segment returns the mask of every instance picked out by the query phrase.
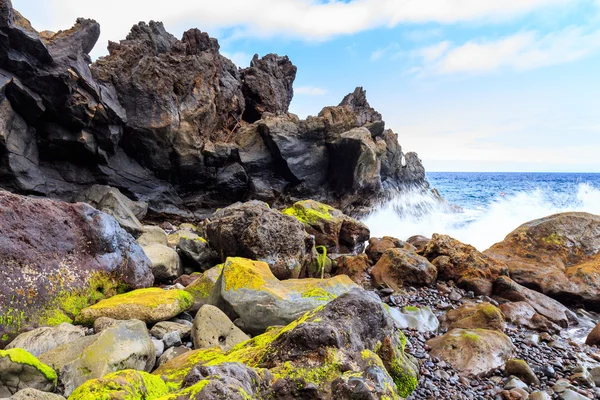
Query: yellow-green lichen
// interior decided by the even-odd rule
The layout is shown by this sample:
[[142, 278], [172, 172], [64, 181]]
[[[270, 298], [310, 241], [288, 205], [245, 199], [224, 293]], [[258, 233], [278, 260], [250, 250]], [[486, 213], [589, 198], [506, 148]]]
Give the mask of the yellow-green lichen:
[[109, 374], [99, 379], [90, 380], [86, 382], [74, 391], [69, 398], [69, 400], [92, 400], [154, 400], [160, 398], [168, 393], [169, 389], [163, 380], [159, 377], [142, 371], [128, 370], [124, 370]]
[[418, 312], [421, 310], [417, 307], [413, 306], [408, 305], [410, 306], [405, 306], [403, 309], [403, 311], [408, 312]]
[[335, 210], [333, 207], [310, 200], [296, 202], [292, 207], [283, 210], [282, 213], [286, 215], [292, 216], [307, 225], [316, 225], [323, 221], [329, 221], [333, 219], [331, 212]]
[[57, 380], [57, 375], [55, 371], [49, 366], [43, 363], [30, 353], [23, 349], [16, 348], [14, 349], [4, 350], [0, 350], [0, 358], [8, 357], [14, 363], [24, 365], [28, 365], [38, 370], [46, 379], [50, 381], [56, 386]]
[[561, 246], [565, 244], [565, 238], [561, 236], [556, 233], [553, 233], [548, 236], [541, 239], [546, 243]]
[[191, 294], [198, 299], [204, 299], [208, 298], [211, 294], [215, 285], [215, 284], [222, 272], [224, 264], [220, 264], [203, 273], [198, 279], [187, 287], [186, 287], [185, 291]]
[[336, 298], [335, 294], [330, 293], [323, 289], [318, 287], [309, 290], [302, 293], [302, 297], [305, 298], [313, 298], [320, 301], [330, 301]]
[[197, 395], [201, 393], [204, 388], [209, 384], [210, 380], [201, 380], [193, 385], [189, 387], [167, 395], [155, 400], [177, 400], [183, 398], [190, 399], [194, 399]]
[[327, 348], [324, 360], [318, 360], [312, 365], [301, 365], [288, 361], [279, 366], [275, 367], [271, 371], [275, 380], [282, 379], [289, 379], [293, 381], [299, 381], [314, 384], [320, 388], [324, 383], [331, 382], [343, 374], [342, 365], [338, 357], [337, 349]]
[[267, 263], [236, 257], [232, 257], [227, 259], [224, 267], [223, 276], [225, 283], [225, 291], [247, 289], [262, 290], [266, 285], [268, 280], [273, 278]]

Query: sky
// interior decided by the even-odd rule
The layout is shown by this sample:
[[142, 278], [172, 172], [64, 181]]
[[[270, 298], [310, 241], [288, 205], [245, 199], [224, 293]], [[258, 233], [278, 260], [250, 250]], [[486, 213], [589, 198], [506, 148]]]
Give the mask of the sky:
[[317, 114], [324, 106], [336, 105], [357, 86], [365, 87], [370, 104], [382, 114], [387, 126], [395, 131], [404, 150], [417, 152], [428, 171], [481, 171], [600, 172], [600, 0], [348, 0], [344, 1], [288, 0], [12, 0], [13, 4], [39, 31], [67, 29], [80, 17], [93, 18], [101, 24], [102, 35], [91, 56], [96, 57], [106, 54], [106, 43], [123, 39], [135, 22], [152, 20], [163, 21], [168, 31], [179, 38], [186, 29], [197, 28], [220, 40], [221, 52], [241, 67], [248, 66], [253, 55], [275, 53], [288, 56], [298, 68], [294, 99], [289, 110], [303, 117]]

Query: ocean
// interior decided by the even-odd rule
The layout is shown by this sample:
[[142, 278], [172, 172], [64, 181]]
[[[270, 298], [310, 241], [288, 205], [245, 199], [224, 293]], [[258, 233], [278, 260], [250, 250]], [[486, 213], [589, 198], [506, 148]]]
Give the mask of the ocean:
[[523, 223], [557, 213], [569, 211], [583, 211], [600, 215], [600, 174], [580, 173], [478, 173], [437, 172], [427, 174], [432, 188], [436, 188], [448, 203], [441, 203], [431, 194], [414, 191], [400, 193], [391, 201], [364, 219], [374, 237], [391, 236], [404, 240], [413, 235], [421, 235], [429, 237], [434, 233], [447, 234], [465, 243], [470, 244], [483, 251], [495, 243], [503, 240], [506, 235]]

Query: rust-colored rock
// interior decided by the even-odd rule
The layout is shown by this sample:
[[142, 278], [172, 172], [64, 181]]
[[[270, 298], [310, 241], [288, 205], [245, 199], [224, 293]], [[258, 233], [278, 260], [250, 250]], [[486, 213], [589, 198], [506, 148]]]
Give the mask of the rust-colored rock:
[[500, 276], [508, 275], [508, 268], [502, 263], [491, 258], [480, 252], [471, 245], [464, 244], [457, 240], [445, 235], [434, 234], [431, 241], [426, 245], [423, 255], [438, 269], [438, 278], [444, 280], [453, 280], [461, 287], [468, 290], [471, 290], [480, 295], [491, 295], [493, 281]]
[[591, 346], [600, 346], [600, 322], [588, 335], [585, 343]]
[[535, 330], [553, 333], [558, 333], [561, 328], [547, 318], [540, 314], [528, 303], [524, 301], [519, 301], [517, 302], [508, 302], [500, 305], [499, 307], [508, 322], [510, 322], [517, 326]]
[[348, 275], [353, 281], [359, 285], [367, 285], [370, 283], [371, 277], [369, 273], [370, 266], [368, 258], [366, 254], [362, 254], [355, 256], [342, 256], [335, 259], [335, 262], [337, 266], [336, 275]]
[[127, 287], [140, 288], [151, 286], [154, 280], [150, 267], [150, 262], [133, 238], [120, 227], [115, 219], [82, 203], [74, 204], [24, 197], [0, 191], [0, 346], [4, 345], [22, 331], [44, 325], [53, 325], [71, 321], [80, 308]]
[[419, 286], [424, 286], [432, 284], [436, 280], [437, 274], [436, 268], [427, 259], [412, 252], [409, 252], [399, 248], [393, 248], [386, 251], [371, 271], [375, 285], [388, 287], [397, 290], [401, 287], [410, 285]]
[[399, 239], [392, 237], [387, 236], [382, 238], [370, 238], [368, 246], [365, 252], [368, 256], [372, 264], [376, 264], [384, 253], [389, 249], [398, 248], [403, 249], [409, 252], [416, 252], [416, 248], [410, 244]]
[[561, 213], [524, 224], [511, 233], [501, 242], [486, 250], [485, 254], [508, 266], [511, 278], [518, 283], [541, 292], [562, 302], [569, 303], [583, 302], [592, 307], [600, 308], [600, 216], [584, 213]]

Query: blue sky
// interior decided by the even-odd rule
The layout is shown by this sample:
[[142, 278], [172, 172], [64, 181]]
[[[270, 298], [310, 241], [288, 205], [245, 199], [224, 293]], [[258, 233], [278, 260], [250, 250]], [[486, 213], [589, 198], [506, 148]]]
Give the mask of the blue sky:
[[185, 29], [196, 27], [219, 39], [222, 51], [241, 67], [247, 66], [253, 54], [286, 53], [299, 68], [291, 111], [303, 117], [317, 114], [323, 106], [336, 104], [357, 86], [365, 86], [370, 103], [383, 114], [389, 128], [397, 132], [404, 150], [418, 152], [429, 171], [553, 171], [600, 172], [600, 0], [357, 0], [335, 1], [285, 0], [172, 0], [168, 2], [161, 0], [13, 0], [13, 6], [26, 16], [38, 30], [65, 30], [80, 16], [96, 19], [102, 25], [102, 36], [93, 53], [94, 57], [105, 54], [107, 41], [123, 39], [134, 23], [151, 19], [163, 21], [168, 30], [179, 37]]

